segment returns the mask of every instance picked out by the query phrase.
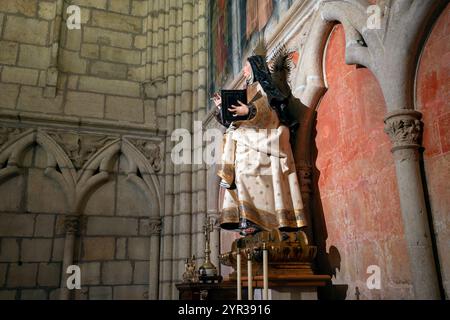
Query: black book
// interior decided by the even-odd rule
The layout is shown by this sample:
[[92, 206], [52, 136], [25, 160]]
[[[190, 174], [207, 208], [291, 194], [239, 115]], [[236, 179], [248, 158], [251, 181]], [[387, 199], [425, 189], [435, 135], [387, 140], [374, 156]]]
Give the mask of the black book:
[[222, 115], [222, 119], [227, 122], [246, 120], [248, 119], [248, 115], [246, 116], [234, 116], [232, 112], [227, 110], [234, 105], [239, 106], [239, 101], [247, 105], [247, 90], [221, 90], [222, 105], [221, 109]]

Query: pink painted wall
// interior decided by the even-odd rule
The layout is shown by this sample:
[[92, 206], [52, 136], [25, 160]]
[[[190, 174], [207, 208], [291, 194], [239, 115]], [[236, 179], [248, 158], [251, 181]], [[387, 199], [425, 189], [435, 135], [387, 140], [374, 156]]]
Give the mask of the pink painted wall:
[[443, 281], [447, 299], [450, 299], [450, 101], [450, 6], [449, 4], [439, 18], [424, 48], [417, 75], [417, 110], [423, 113], [424, 129], [424, 135], [423, 144], [425, 149], [424, 154], [424, 167], [430, 202], [430, 206], [433, 218]]
[[[412, 288], [410, 280], [409, 260], [406, 248], [393, 157], [390, 151], [391, 145], [388, 137], [384, 132], [383, 120], [387, 112], [382, 92], [373, 74], [368, 69], [345, 65], [345, 34], [341, 25], [337, 25], [333, 31], [326, 50], [325, 63], [328, 90], [318, 107], [316, 144], [318, 152], [316, 166], [319, 171], [318, 184], [321, 205], [328, 235], [326, 242], [326, 250], [333, 262], [336, 273], [332, 283], [347, 287], [346, 299], [356, 299], [357, 286], [360, 299], [399, 299], [412, 297]], [[367, 268], [372, 265], [379, 265], [381, 273], [381, 290], [369, 290], [366, 284], [368, 277]], [[336, 256], [340, 257], [340, 263], [336, 264]]]

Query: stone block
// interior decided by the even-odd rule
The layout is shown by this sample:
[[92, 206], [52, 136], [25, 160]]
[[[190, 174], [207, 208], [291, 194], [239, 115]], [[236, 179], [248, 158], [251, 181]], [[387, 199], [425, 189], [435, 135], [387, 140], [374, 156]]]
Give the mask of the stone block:
[[48, 26], [48, 22], [42, 20], [32, 19], [15, 16], [8, 16], [3, 36], [4, 39], [9, 40], [30, 44], [43, 45], [47, 45]]
[[[56, 182], [45, 176], [42, 169], [29, 169], [28, 182], [28, 194], [27, 209], [29, 212], [48, 213], [66, 213], [65, 197], [62, 189]], [[24, 88], [22, 88], [23, 93]]]
[[83, 42], [103, 45], [124, 48], [131, 48], [133, 39], [131, 34], [118, 32], [99, 28], [95, 28], [86, 26], [84, 29], [83, 38]]
[[28, 67], [42, 69], [48, 69], [50, 62], [50, 48], [46, 47], [30, 45], [23, 44], [20, 48], [20, 53], [19, 58], [18, 65], [24, 67]]
[[94, 59], [98, 59], [99, 57], [99, 46], [96, 44], [83, 44], [81, 47], [81, 57], [85, 58]]
[[112, 262], [104, 262], [102, 270], [102, 283], [105, 284], [116, 285], [120, 285], [131, 284], [132, 280], [133, 272], [131, 263], [128, 261], [116, 261]]
[[60, 62], [61, 70], [65, 72], [70, 72], [78, 74], [82, 74], [86, 73], [87, 65], [87, 63], [85, 59], [80, 58], [79, 53], [80, 52], [75, 52], [69, 51], [62, 49], [61, 52], [60, 58]]
[[129, 238], [128, 241], [128, 258], [134, 260], [148, 260], [149, 258], [149, 254], [150, 242], [149, 238]]
[[135, 122], [143, 122], [144, 117], [143, 110], [143, 100], [130, 98], [118, 97], [108, 96], [106, 100], [105, 118], [115, 120]]
[[50, 261], [52, 245], [52, 239], [39, 239], [33, 238], [35, 239], [22, 239], [22, 248], [21, 255], [22, 261], [27, 262], [48, 262]]
[[0, 290], [0, 300], [15, 300], [17, 292], [16, 290]]
[[70, 91], [67, 94], [65, 109], [65, 113], [69, 115], [73, 115], [81, 117], [86, 117], [103, 118], [104, 114], [104, 102], [105, 100], [104, 95], [92, 93]]
[[43, 97], [43, 89], [36, 87], [22, 86], [19, 96], [17, 108], [21, 110], [32, 111], [46, 113], [62, 113], [63, 93], [58, 93], [55, 98], [47, 98]]
[[79, 76], [75, 75], [69, 75], [68, 77], [67, 84], [67, 88], [70, 90], [76, 90], [78, 86], [78, 82]]
[[54, 233], [55, 216], [53, 215], [38, 215], [36, 218], [35, 233], [35, 237], [47, 237], [49, 238], [53, 237]]
[[61, 261], [63, 260], [64, 246], [65, 242], [65, 238], [54, 238], [53, 241], [52, 260], [53, 261]]
[[139, 83], [129, 81], [119, 80], [112, 80], [102, 79], [97, 77], [93, 77], [81, 76], [79, 82], [79, 90], [85, 91], [102, 93], [109, 94], [134, 97], [140, 97], [140, 88]]
[[82, 289], [85, 286], [92, 285], [96, 285], [100, 284], [100, 263], [96, 262], [94, 263], [84, 263], [80, 264], [81, 278], [81, 285]]
[[127, 244], [127, 238], [118, 238], [116, 241], [116, 259], [122, 260], [127, 258], [127, 252], [126, 254]]
[[112, 287], [90, 287], [89, 290], [89, 300], [111, 300], [112, 298]]
[[57, 4], [53, 2], [49, 2], [39, 1], [38, 16], [43, 19], [48, 20], [52, 20], [54, 19], [56, 14], [56, 10]]
[[[13, 178], [9, 179], [4, 182], [0, 184], [0, 194], [2, 198], [0, 202], [0, 212], [21, 212], [22, 202], [24, 196], [24, 192], [26, 178], [24, 175], [20, 175]], [[28, 152], [27, 155], [25, 158], [30, 154]], [[26, 167], [25, 165], [22, 167]], [[1, 92], [0, 95], [1, 98]]]
[[112, 11], [124, 14], [129, 14], [130, 12], [130, 0], [110, 0], [109, 6], [109, 10]]
[[82, 261], [96, 261], [113, 260], [115, 251], [115, 238], [96, 237], [94, 238], [84, 238], [82, 244]]
[[141, 51], [135, 50], [131, 50], [119, 48], [112, 47], [102, 46], [100, 50], [100, 55], [101, 59], [106, 61], [122, 63], [130, 65], [141, 65]]
[[127, 218], [105, 217], [89, 217], [87, 224], [87, 235], [96, 235], [100, 236], [104, 235], [119, 236], [133, 236], [137, 235], [138, 231], [138, 219]]
[[34, 215], [26, 214], [12, 214], [0, 213], [0, 234], [4, 237], [30, 237], [33, 235], [34, 221]]
[[19, 239], [11, 238], [1, 238], [0, 241], [0, 262], [18, 262], [19, 260], [19, 244], [20, 240]]
[[38, 80], [39, 74], [38, 70], [22, 68], [14, 67], [4, 67], [2, 73], [2, 82], [16, 83], [20, 84], [31, 85], [36, 85]]
[[0, 64], [9, 65], [14, 65], [16, 64], [17, 54], [19, 46], [16, 42], [2, 41], [0, 41], [0, 49], [1, 47], [0, 54]]
[[81, 30], [75, 29], [71, 30], [67, 29], [64, 29], [61, 36], [62, 43], [64, 44], [63, 48], [69, 50], [78, 52], [80, 50], [82, 33]]
[[17, 264], [10, 264], [9, 269], [7, 281], [7, 288], [26, 287], [36, 287], [36, 279], [38, 267], [38, 264], [34, 263], [25, 263], [21, 265]]
[[84, 212], [85, 215], [108, 216], [113, 216], [115, 208], [115, 197], [116, 183], [115, 179], [109, 181], [105, 184], [104, 184], [92, 193], [85, 207]]
[[149, 263], [148, 261], [146, 262], [137, 262], [135, 263], [133, 279], [133, 283], [136, 284], [140, 284], [145, 285], [143, 284], [148, 284], [149, 280]]
[[[4, 263], [0, 263], [0, 288], [3, 288], [5, 286], [6, 282], [6, 276], [8, 265], [9, 264]], [[1, 297], [0, 299], [1, 301]]]
[[45, 290], [41, 289], [29, 289], [27, 290], [21, 290], [21, 300], [47, 300], [47, 293]]
[[26, 16], [35, 16], [37, 10], [37, 6], [36, 5], [37, 1], [35, 0], [17, 0], [13, 1], [0, 1], [0, 11], [2, 12], [13, 13], [17, 13], [22, 14]]
[[0, 13], [0, 35], [1, 35], [3, 31], [3, 27], [4, 15], [3, 13]]
[[114, 287], [114, 300], [144, 300], [148, 299], [148, 286], [140, 285], [136, 286], [118, 286]]
[[134, 81], [143, 82], [145, 79], [145, 67], [135, 67], [129, 66], [127, 75], [128, 79]]
[[139, 36], [135, 36], [134, 43], [134, 47], [138, 49], [145, 49], [147, 45], [147, 40], [146, 36], [145, 36], [137, 35]]
[[51, 263], [47, 264], [42, 262], [39, 266], [38, 281], [38, 285], [42, 287], [58, 287], [60, 286], [61, 276], [61, 263]]
[[97, 76], [104, 78], [119, 79], [125, 79], [127, 76], [127, 66], [123, 64], [117, 64], [100, 61], [97, 61], [92, 63], [91, 68], [91, 74]]
[[126, 176], [120, 175], [118, 179], [117, 202], [117, 210], [116, 214], [122, 216], [130, 216], [139, 217], [148, 216], [150, 211], [153, 209], [149, 200], [147, 196], [134, 184], [127, 180]]
[[106, 9], [107, 4], [107, 0], [73, 0], [72, 3], [73, 4], [74, 4], [82, 6], [95, 8], [100, 9]]
[[132, 3], [132, 12], [131, 10], [132, 15], [137, 16], [145, 17], [147, 14], [148, 10], [147, 1], [133, 0]]
[[137, 34], [142, 33], [143, 25], [143, 19], [141, 18], [114, 13], [94, 10], [92, 13], [92, 25], [104, 28], [133, 33]]

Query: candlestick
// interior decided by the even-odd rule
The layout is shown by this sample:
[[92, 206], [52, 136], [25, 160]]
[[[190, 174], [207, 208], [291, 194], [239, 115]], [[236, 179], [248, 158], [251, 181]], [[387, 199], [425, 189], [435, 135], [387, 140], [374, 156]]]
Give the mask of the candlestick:
[[242, 300], [242, 291], [241, 274], [241, 258], [240, 251], [241, 250], [237, 249], [237, 288], [237, 300]]
[[251, 255], [249, 252], [247, 257], [248, 267], [248, 299], [249, 301], [253, 300], [253, 289], [252, 268], [252, 264]]
[[268, 300], [268, 251], [266, 247], [266, 243], [263, 243], [263, 300]]

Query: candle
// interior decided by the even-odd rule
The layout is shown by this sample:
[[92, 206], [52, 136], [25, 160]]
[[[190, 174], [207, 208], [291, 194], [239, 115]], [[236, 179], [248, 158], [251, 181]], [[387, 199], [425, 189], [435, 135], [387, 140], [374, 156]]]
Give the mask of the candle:
[[268, 300], [268, 251], [264, 242], [263, 245], [263, 300]]
[[242, 300], [242, 293], [241, 274], [241, 257], [239, 249], [237, 251], [237, 290], [237, 300]]
[[252, 265], [251, 254], [249, 253], [247, 257], [248, 267], [248, 301], [253, 300], [253, 295], [252, 270]]

